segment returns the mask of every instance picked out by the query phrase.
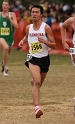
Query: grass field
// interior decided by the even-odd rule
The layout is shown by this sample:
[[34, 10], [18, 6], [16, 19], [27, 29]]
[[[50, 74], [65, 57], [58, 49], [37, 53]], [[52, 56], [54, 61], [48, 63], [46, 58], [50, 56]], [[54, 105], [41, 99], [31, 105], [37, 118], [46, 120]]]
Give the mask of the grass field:
[[[8, 77], [4, 77], [0, 71], [0, 124], [75, 124], [75, 118], [73, 115], [73, 103], [72, 99], [75, 95], [75, 70], [72, 65], [70, 58], [70, 56], [52, 55], [51, 56], [51, 65], [48, 73], [43, 85], [42, 84], [41, 91], [41, 97], [40, 101], [41, 107], [44, 113], [42, 117], [40, 119], [36, 119], [35, 117], [31, 91], [32, 89], [30, 82], [31, 76], [29, 72], [28, 68], [25, 67], [24, 63], [26, 59], [26, 53], [22, 52], [23, 51], [12, 50], [12, 52], [9, 61], [9, 75]], [[2, 50], [0, 50], [0, 62], [2, 62]], [[1, 71], [1, 67], [0, 65], [0, 69]]]

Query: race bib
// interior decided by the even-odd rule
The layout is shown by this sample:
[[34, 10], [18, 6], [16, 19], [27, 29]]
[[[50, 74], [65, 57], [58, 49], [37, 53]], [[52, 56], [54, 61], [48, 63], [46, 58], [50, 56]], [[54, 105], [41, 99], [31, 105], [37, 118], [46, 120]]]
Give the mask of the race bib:
[[75, 69], [75, 48], [70, 48], [69, 52], [70, 54], [72, 63]]
[[31, 54], [27, 54], [27, 61], [31, 60], [32, 59], [32, 55]]
[[39, 42], [32, 42], [30, 45], [30, 49], [33, 54], [38, 52], [42, 52], [43, 50], [42, 44]]
[[69, 55], [75, 54], [75, 48], [70, 48], [69, 53], [71, 54]]
[[73, 40], [72, 41], [75, 48], [75, 33], [73, 36]]
[[6, 35], [4, 36], [10, 35], [10, 28], [1, 28], [1, 35]]

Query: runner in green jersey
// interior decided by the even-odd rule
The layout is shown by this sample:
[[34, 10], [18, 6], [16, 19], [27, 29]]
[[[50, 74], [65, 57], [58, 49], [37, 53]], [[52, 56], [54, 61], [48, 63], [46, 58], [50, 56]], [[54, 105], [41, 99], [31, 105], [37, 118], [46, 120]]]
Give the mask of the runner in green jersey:
[[[4, 38], [6, 41], [9, 47], [10, 46], [11, 46], [13, 42], [13, 38], [14, 28], [11, 24], [11, 23], [8, 18], [6, 18], [2, 17], [2, 13], [0, 13], [0, 38]], [[8, 13], [9, 15], [10, 18], [10, 12]]]
[[9, 55], [11, 51], [11, 47], [13, 43], [14, 39], [13, 38], [14, 28], [18, 28], [18, 25], [17, 20], [15, 14], [16, 13], [10, 12], [9, 11], [10, 7], [10, 3], [9, 0], [3, 0], [2, 7], [2, 12], [0, 12], [0, 45], [3, 49], [3, 60], [2, 67], [2, 71], [4, 75], [4, 76], [8, 76], [7, 69], [8, 71], [8, 63]]

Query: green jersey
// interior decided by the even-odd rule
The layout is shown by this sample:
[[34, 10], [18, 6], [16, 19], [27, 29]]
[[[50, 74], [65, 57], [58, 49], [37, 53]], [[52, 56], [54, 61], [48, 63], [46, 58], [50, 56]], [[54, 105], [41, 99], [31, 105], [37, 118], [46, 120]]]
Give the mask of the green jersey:
[[[13, 38], [14, 28], [8, 18], [6, 18], [2, 17], [2, 14], [0, 12], [0, 38], [4, 38], [8, 45], [9, 46], [11, 46], [13, 43], [14, 39]], [[9, 15], [10, 17], [10, 13], [9, 11]]]

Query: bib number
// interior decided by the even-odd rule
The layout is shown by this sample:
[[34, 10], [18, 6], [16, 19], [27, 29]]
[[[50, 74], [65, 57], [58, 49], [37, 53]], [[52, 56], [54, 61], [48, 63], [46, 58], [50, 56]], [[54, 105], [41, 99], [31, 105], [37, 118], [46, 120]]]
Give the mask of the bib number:
[[42, 44], [38, 42], [33, 42], [32, 44], [31, 42], [30, 49], [32, 53], [42, 52], [43, 51]]
[[10, 28], [1, 28], [1, 35], [6, 35], [4, 36], [10, 35]]

